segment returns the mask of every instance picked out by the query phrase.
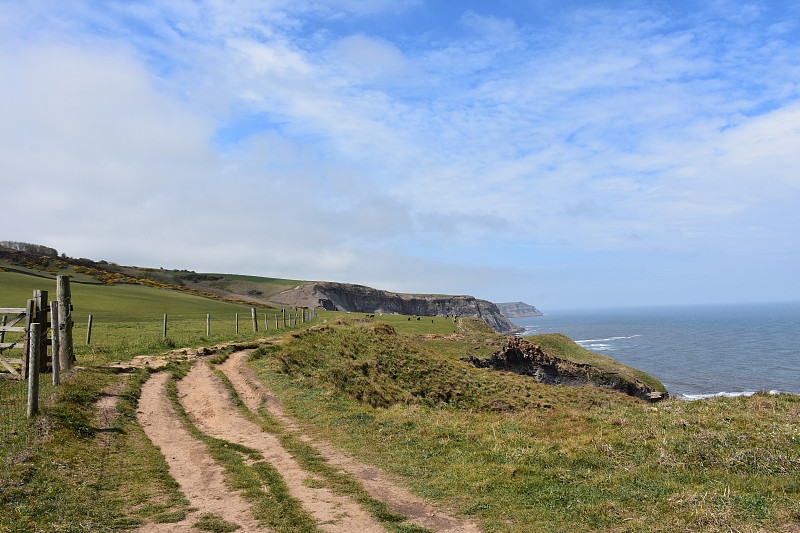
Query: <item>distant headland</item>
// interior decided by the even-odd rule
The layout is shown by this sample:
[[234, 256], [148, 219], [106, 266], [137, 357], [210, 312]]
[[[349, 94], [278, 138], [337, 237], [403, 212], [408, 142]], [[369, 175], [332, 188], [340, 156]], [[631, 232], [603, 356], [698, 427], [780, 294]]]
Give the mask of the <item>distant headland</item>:
[[511, 319], [516, 318], [523, 318], [540, 316], [544, 315], [536, 307], [522, 302], [510, 302], [506, 303], [497, 303], [495, 304], [503, 315], [507, 318]]

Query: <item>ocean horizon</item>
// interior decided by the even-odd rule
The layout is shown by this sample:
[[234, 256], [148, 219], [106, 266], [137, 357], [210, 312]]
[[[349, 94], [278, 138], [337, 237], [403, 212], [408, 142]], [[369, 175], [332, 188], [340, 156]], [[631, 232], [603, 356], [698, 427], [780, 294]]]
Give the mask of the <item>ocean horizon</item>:
[[722, 395], [727, 396], [750, 395], [758, 391], [781, 392], [800, 394], [800, 302], [764, 303], [670, 306], [579, 310], [558, 310], [536, 317], [513, 319], [513, 323], [525, 328], [524, 336], [548, 333], [562, 333], [589, 350], [609, 356], [627, 365], [649, 373], [660, 380], [672, 396], [691, 400]]

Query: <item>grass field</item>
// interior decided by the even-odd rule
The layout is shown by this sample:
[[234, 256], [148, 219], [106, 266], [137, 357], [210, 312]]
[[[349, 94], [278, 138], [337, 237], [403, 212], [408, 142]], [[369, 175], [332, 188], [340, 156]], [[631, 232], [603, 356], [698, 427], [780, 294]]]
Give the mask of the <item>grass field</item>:
[[[120, 284], [116, 285], [71, 283], [73, 311], [75, 352], [78, 359], [103, 361], [123, 360], [132, 356], [162, 351], [168, 348], [233, 341], [245, 341], [254, 339], [250, 307], [184, 293], [137, 285]], [[9, 272], [0, 272], [0, 306], [23, 307], [35, 289], [48, 290], [50, 300], [55, 299], [56, 280]], [[275, 314], [279, 316], [279, 327], [283, 328], [282, 310], [258, 308], [258, 328], [261, 335], [265, 333], [265, 313], [269, 330], [275, 330]], [[91, 345], [85, 344], [89, 314], [93, 316]], [[167, 340], [163, 336], [164, 314], [167, 314]], [[211, 315], [210, 335], [206, 337], [207, 315]], [[239, 333], [236, 332], [236, 317], [238, 313]]]

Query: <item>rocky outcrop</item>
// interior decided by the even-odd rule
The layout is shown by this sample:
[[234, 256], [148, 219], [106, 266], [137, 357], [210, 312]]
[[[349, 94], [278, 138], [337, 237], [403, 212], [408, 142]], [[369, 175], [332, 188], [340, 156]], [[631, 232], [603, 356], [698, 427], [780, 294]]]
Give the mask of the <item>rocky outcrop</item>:
[[518, 318], [523, 318], [541, 316], [543, 315], [536, 307], [522, 302], [510, 302], [508, 303], [497, 303], [496, 305], [502, 314], [509, 319]]
[[649, 385], [636, 379], [588, 364], [577, 363], [545, 353], [541, 347], [522, 338], [511, 337], [503, 348], [487, 359], [481, 359], [471, 356], [461, 359], [479, 368], [487, 368], [495, 370], [504, 370], [531, 377], [539, 382], [550, 385], [565, 385], [569, 386], [588, 385], [620, 392], [645, 400], [653, 402], [666, 398], [668, 394], [656, 390]]
[[448, 316], [471, 317], [483, 319], [495, 332], [507, 334], [520, 332], [522, 328], [517, 327], [502, 315], [495, 304], [469, 296], [423, 295], [415, 295], [389, 292], [361, 285], [329, 282], [309, 282], [273, 296], [271, 300], [275, 303], [292, 306], [365, 313], [399, 314], [425, 316]]

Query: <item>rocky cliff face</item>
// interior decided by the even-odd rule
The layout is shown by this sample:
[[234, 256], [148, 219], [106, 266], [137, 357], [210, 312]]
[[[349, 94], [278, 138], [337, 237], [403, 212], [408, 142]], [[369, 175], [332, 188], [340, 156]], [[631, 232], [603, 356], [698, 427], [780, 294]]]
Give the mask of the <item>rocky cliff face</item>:
[[506, 317], [510, 319], [513, 318], [521, 318], [542, 316], [542, 313], [534, 306], [521, 302], [512, 302], [508, 303], [498, 303], [496, 304], [501, 313]]
[[529, 376], [542, 383], [550, 385], [566, 385], [570, 386], [587, 385], [613, 390], [652, 402], [664, 399], [667, 395], [638, 380], [607, 371], [593, 365], [577, 363], [556, 357], [546, 353], [538, 346], [522, 338], [509, 338], [504, 347], [487, 359], [481, 359], [471, 356], [461, 359], [480, 368], [508, 371]]
[[354, 312], [430, 316], [453, 316], [481, 318], [497, 333], [514, 333], [522, 330], [502, 315], [495, 304], [469, 296], [416, 295], [394, 293], [360, 285], [328, 282], [313, 282], [300, 285], [272, 297], [272, 301], [282, 304], [303, 307]]

